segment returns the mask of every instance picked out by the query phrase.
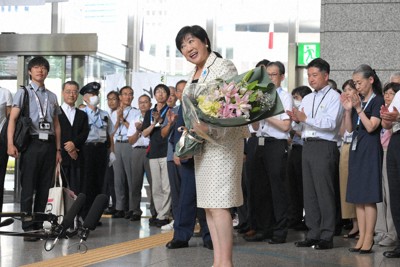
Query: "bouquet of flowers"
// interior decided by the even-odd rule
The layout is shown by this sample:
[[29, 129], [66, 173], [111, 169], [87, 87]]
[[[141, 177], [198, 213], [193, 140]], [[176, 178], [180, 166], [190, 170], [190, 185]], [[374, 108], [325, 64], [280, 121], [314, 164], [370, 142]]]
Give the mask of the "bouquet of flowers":
[[198, 83], [193, 84], [184, 95], [182, 100], [184, 119], [186, 127], [180, 141], [175, 150], [178, 156], [191, 155], [199, 151], [199, 147], [205, 139], [212, 142], [212, 138], [206, 133], [196, 130], [196, 133], [190, 133], [194, 123], [204, 122], [213, 127], [236, 127], [246, 125], [284, 112], [283, 106], [273, 84], [270, 80], [264, 68], [258, 67], [245, 73], [236, 76], [226, 81], [221, 79], [217, 79], [209, 83], [200, 84]]

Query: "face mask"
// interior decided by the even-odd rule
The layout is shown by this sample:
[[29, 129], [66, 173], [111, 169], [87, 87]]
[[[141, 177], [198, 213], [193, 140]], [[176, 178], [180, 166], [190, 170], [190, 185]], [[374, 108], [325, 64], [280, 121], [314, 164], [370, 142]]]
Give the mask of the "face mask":
[[301, 101], [297, 100], [294, 100], [294, 106], [297, 108], [299, 108], [301, 104]]
[[96, 94], [95, 96], [92, 96], [88, 99], [90, 100], [89, 104], [93, 106], [97, 106], [99, 103], [99, 98]]

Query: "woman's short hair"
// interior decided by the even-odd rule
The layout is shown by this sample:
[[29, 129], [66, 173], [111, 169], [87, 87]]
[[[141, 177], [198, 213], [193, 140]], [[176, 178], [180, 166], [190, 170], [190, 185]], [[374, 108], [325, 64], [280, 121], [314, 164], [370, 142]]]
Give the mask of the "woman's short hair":
[[190, 34], [199, 39], [205, 44], [208, 45], [208, 49], [207, 47], [208, 52], [211, 52], [211, 45], [207, 32], [201, 27], [197, 25], [192, 25], [194, 26], [186, 26], [181, 29], [178, 33], [175, 39], [177, 49], [182, 53], [181, 48], [183, 41], [186, 36]]

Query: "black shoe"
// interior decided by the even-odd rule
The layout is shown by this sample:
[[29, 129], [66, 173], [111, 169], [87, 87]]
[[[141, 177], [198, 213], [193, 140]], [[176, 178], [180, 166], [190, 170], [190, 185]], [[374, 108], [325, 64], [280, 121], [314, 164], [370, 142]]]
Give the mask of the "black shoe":
[[317, 244], [318, 242], [319, 244], [319, 240], [311, 239], [304, 239], [306, 240], [296, 242], [294, 243], [296, 247], [311, 247]]
[[128, 211], [127, 213], [126, 211], [124, 218], [127, 219], [131, 219], [132, 215], [133, 215], [133, 211]]
[[349, 248], [348, 251], [353, 253], [358, 252], [360, 252], [361, 248]]
[[386, 251], [382, 254], [386, 257], [389, 258], [400, 258], [400, 249], [398, 246], [397, 248], [391, 251]]
[[261, 242], [271, 238], [271, 236], [267, 234], [261, 233], [256, 233], [255, 235], [251, 236], [245, 236], [243, 237], [246, 241], [251, 242]]
[[149, 221], [149, 226], [157, 226], [157, 224], [159, 220], [155, 218], [154, 219], [150, 218]]
[[360, 249], [360, 252], [358, 253], [363, 254], [368, 254], [372, 252], [372, 248], [374, 244], [374, 241], [373, 241], [370, 248], [367, 250]]
[[158, 220], [156, 224], [156, 226], [160, 228], [161, 227], [169, 223], [169, 220], [167, 219], [163, 219], [165, 220]]
[[123, 211], [118, 210], [117, 212], [112, 215], [112, 218], [124, 218], [125, 216], [125, 212]]
[[313, 248], [317, 250], [323, 250], [332, 249], [333, 247], [333, 243], [332, 239], [331, 241], [324, 240], [320, 240], [317, 244], [315, 244]]
[[116, 213], [117, 211], [116, 209], [112, 207], [108, 207], [103, 213], [103, 214], [108, 215], [112, 215]]
[[242, 234], [243, 234], [249, 231], [251, 229], [248, 227], [242, 227], [244, 228], [239, 228], [237, 229], [237, 233]]
[[281, 237], [273, 237], [267, 242], [270, 244], [282, 244], [286, 242], [286, 239]]
[[166, 244], [166, 247], [169, 249], [174, 249], [185, 248], [189, 246], [187, 241], [183, 241], [172, 239], [174, 240], [172, 240]]
[[193, 235], [191, 236], [196, 237], [202, 237], [201, 231], [197, 231], [199, 232], [193, 232]]
[[139, 221], [141, 219], [141, 215], [137, 214], [133, 214], [130, 219], [130, 221]]
[[207, 240], [209, 241], [204, 241], [203, 246], [204, 247], [210, 250], [213, 250], [213, 245], [212, 240]]

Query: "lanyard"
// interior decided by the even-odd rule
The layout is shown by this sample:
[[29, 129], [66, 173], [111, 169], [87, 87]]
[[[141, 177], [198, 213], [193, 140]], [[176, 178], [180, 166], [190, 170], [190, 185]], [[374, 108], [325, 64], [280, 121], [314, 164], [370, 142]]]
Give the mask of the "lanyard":
[[[163, 117], [168, 110], [169, 108], [167, 104], [166, 107], [160, 116], [161, 117]], [[154, 120], [154, 118], [152, 114], [151, 116], [151, 122], [155, 121]]]
[[46, 91], [45, 93], [45, 99], [44, 104], [42, 107], [41, 103], [40, 99], [39, 99], [37, 94], [33, 87], [31, 87], [31, 90], [33, 90], [35, 98], [38, 108], [39, 117], [40, 121], [44, 121], [47, 113], [48, 97], [48, 95]]
[[[121, 136], [121, 132], [122, 130], [121, 126], [125, 126], [124, 127], [126, 126], [124, 124], [120, 124], [119, 127], [119, 131], [118, 136]], [[124, 122], [126, 119], [129, 115], [129, 114], [132, 109], [132, 108], [131, 106], [127, 114], [124, 118]]]
[[314, 96], [312, 110], [312, 118], [316, 117], [319, 107], [329, 91], [332, 89], [330, 87], [329, 89], [323, 96], [317, 107], [317, 108], [314, 115], [314, 106], [315, 102], [316, 94]]
[[[96, 117], [96, 113], [94, 116], [97, 118], [93, 121], [91, 117], [90, 115], [89, 117], [88, 108], [87, 106], [85, 109], [85, 111], [88, 116], [89, 121], [90, 119], [91, 124], [98, 128], [101, 128], [103, 127], [103, 123], [101, 119], [100, 121], [101, 123], [100, 127], [98, 127], [98, 125], [96, 123], [98, 120], [100, 116], [100, 111], [97, 115]], [[91, 109], [90, 111], [92, 111]]]
[[[366, 111], [365, 110], [369, 104], [372, 99], [376, 96], [375, 93], [373, 93], [362, 110], [362, 111]], [[357, 123], [357, 127], [359, 126], [360, 122], [360, 116], [358, 115]]]

